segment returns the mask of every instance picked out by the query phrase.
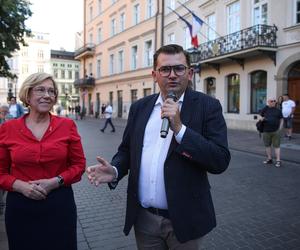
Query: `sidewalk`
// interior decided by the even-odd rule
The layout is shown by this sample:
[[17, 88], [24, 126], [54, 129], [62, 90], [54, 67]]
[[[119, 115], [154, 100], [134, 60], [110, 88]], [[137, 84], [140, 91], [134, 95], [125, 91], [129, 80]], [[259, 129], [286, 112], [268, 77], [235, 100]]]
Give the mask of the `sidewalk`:
[[[230, 128], [228, 131], [228, 136], [229, 146], [231, 151], [240, 151], [247, 152], [251, 154], [260, 155], [265, 156], [265, 149], [261, 138], [259, 138], [259, 134], [255, 131], [231, 130]], [[294, 134], [292, 140], [288, 140], [282, 137], [281, 146], [281, 154], [284, 168], [285, 162], [292, 162], [300, 165], [300, 134]], [[0, 250], [8, 250], [7, 241], [4, 224], [4, 216], [0, 214]], [[88, 126], [93, 124], [100, 127], [104, 120], [92, 118], [85, 118], [87, 119], [77, 122], [80, 123], [84, 123]], [[113, 122], [116, 127], [117, 132], [123, 131], [126, 124], [126, 120], [122, 119], [113, 119]], [[121, 138], [116, 138], [116, 139], [121, 141]]]

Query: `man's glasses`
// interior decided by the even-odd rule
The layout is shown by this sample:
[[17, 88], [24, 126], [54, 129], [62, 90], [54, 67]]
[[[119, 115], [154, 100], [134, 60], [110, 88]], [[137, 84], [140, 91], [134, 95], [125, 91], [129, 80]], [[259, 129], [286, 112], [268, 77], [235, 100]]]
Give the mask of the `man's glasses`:
[[183, 65], [179, 64], [181, 65], [165, 66], [163, 66], [158, 69], [157, 70], [161, 76], [165, 77], [169, 77], [171, 73], [172, 69], [176, 76], [183, 76], [186, 72], [187, 66]]
[[268, 102], [276, 102], [276, 100], [271, 100]]
[[45, 87], [35, 87], [37, 88], [33, 88], [33, 91], [36, 95], [42, 97], [40, 96], [45, 96], [46, 94], [47, 92], [50, 97], [55, 97], [57, 95], [57, 91], [53, 88], [46, 89]]

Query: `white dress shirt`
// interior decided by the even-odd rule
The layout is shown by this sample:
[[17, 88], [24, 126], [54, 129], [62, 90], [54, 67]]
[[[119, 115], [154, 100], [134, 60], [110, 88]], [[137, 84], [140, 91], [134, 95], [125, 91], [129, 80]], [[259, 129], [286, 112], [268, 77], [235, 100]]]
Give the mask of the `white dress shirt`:
[[[162, 120], [161, 117], [161, 109], [163, 102], [161, 95], [160, 94], [156, 102], [145, 129], [141, 161], [139, 181], [139, 198], [140, 204], [144, 207], [153, 207], [163, 209], [167, 209], [168, 207], [166, 196], [164, 174], [164, 165], [174, 132], [170, 128], [166, 138], [160, 138], [160, 132]], [[181, 129], [175, 138], [178, 143], [181, 143], [186, 128], [183, 124]], [[184, 97], [184, 93], [178, 101], [179, 109], [181, 108]]]

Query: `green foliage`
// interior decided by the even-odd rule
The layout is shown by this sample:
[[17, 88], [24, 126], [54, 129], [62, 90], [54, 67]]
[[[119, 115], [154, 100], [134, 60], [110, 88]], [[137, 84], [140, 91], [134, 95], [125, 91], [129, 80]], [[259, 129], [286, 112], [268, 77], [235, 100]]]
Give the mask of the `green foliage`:
[[10, 68], [5, 59], [12, 57], [12, 53], [21, 48], [19, 44], [26, 45], [24, 39], [24, 35], [30, 36], [31, 32], [25, 25], [25, 21], [33, 14], [29, 8], [30, 4], [27, 0], [0, 0], [0, 77], [4, 77], [15, 78], [16, 76], [10, 72]]

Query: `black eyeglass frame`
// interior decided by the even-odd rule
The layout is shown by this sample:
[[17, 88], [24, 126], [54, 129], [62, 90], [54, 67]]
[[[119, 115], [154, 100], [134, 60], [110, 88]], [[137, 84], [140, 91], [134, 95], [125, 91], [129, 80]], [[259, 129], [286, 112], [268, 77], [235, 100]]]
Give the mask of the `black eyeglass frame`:
[[[180, 65], [170, 65], [162, 66], [155, 71], [158, 71], [161, 76], [165, 77], [169, 77], [172, 71], [173, 71], [175, 75], [179, 77], [179, 76], [183, 76], [186, 72], [189, 67], [182, 64], [178, 64]], [[178, 75], [178, 68], [177, 69], [176, 71], [176, 67], [180, 67], [184, 68], [184, 69], [181, 74], [180, 72]], [[164, 69], [168, 69], [168, 74], [166, 74], [162, 73], [163, 68]]]

